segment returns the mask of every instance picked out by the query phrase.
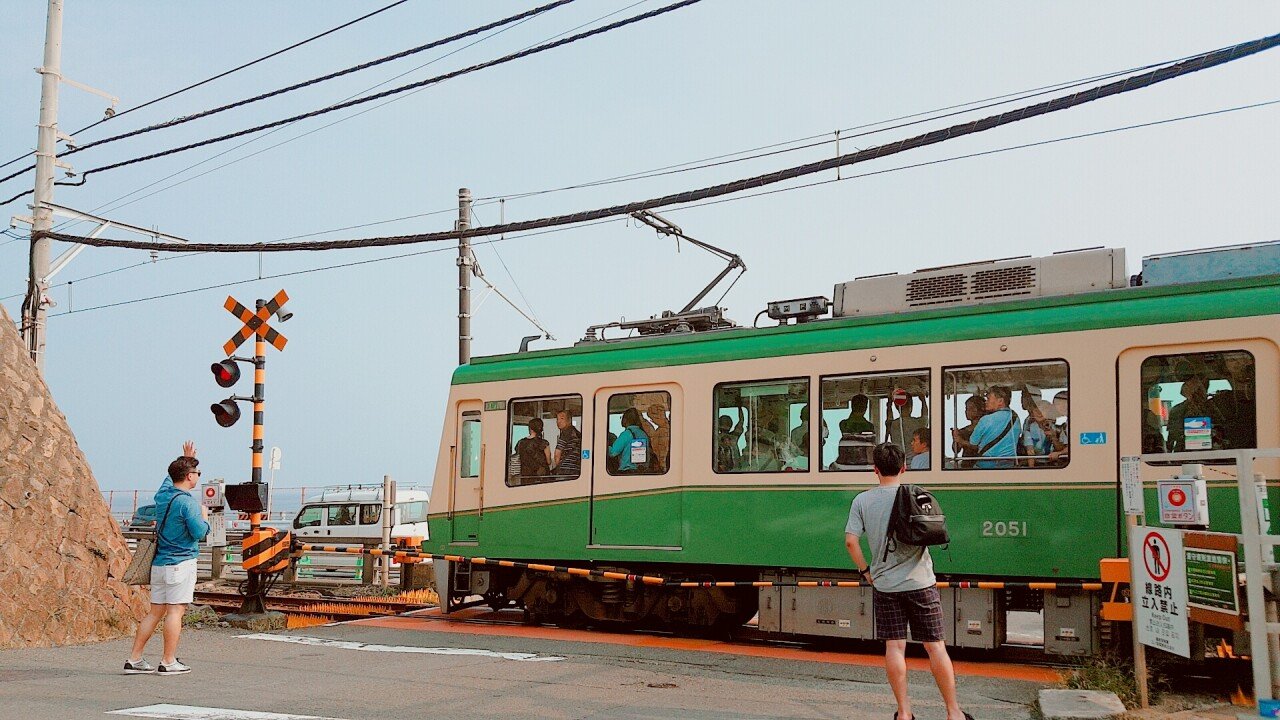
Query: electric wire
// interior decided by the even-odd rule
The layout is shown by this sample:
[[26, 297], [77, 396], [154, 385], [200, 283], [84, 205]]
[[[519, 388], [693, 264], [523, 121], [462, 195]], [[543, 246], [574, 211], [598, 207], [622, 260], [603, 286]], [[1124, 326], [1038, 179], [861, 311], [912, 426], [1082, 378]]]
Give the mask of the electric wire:
[[[1241, 110], [1280, 105], [1280, 99], [1141, 123], [1008, 146], [873, 171], [729, 197], [720, 198], [669, 209], [665, 212], [676, 212], [725, 203], [745, 200], [913, 169], [1071, 141], [1229, 113]], [[85, 308], [54, 314], [49, 317], [132, 304], [243, 284], [261, 279], [266, 280], [380, 262], [433, 253], [453, 251], [454, 247], [436, 247], [428, 249], [390, 256], [357, 261], [257, 278], [253, 278]], [[584, 228], [624, 221], [622, 216], [571, 226], [563, 226], [540, 231], [488, 239], [473, 243], [473, 247], [496, 244], [504, 241], [531, 237], [566, 230]], [[741, 276], [741, 272], [715, 303], [720, 304]], [[175, 255], [161, 260], [188, 256]], [[20, 296], [20, 294], [0, 299], [5, 300]]]
[[577, 42], [696, 4], [703, 0], [680, 0], [669, 5], [568, 37], [430, 78], [394, 88], [378, 93], [237, 131], [142, 156], [97, 167], [84, 171], [77, 182], [57, 182], [61, 186], [83, 186], [90, 175], [107, 171], [180, 153], [259, 132], [283, 125], [378, 100], [507, 63]]
[[821, 172], [868, 161], [974, 134], [1146, 87], [1269, 49], [1280, 44], [1280, 33], [1206, 53], [1184, 61], [1032, 105], [1024, 106], [995, 115], [850, 153], [745, 178], [599, 209], [476, 228], [407, 235], [346, 240], [273, 243], [194, 243], [178, 248], [159, 243], [127, 240], [111, 240], [47, 233], [43, 235], [64, 241], [98, 246], [186, 252], [285, 252], [394, 246], [500, 234], [559, 226], [630, 214], [637, 211], [691, 203], [766, 186]]
[[[74, 136], [87, 131], [101, 124], [118, 118], [135, 111], [163, 101], [222, 78], [285, 53], [382, 13], [404, 3], [409, 0], [396, 0], [396, 1], [364, 15], [258, 58], [143, 103], [112, 114], [71, 133]], [[0, 165], [0, 169], [34, 154], [33, 150]], [[26, 172], [36, 167], [32, 165], [19, 173]], [[1, 183], [15, 175], [0, 179]]]

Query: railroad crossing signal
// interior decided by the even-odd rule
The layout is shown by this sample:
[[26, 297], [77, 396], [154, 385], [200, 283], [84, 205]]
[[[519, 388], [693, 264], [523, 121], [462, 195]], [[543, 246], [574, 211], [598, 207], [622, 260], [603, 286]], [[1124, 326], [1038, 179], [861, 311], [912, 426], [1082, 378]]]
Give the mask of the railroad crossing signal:
[[282, 352], [288, 342], [286, 338], [267, 324], [267, 320], [275, 313], [282, 323], [292, 317], [292, 313], [283, 308], [289, 298], [283, 289], [255, 312], [251, 311], [229, 295], [223, 307], [240, 319], [245, 325], [222, 346], [228, 357], [247, 339], [255, 334]]

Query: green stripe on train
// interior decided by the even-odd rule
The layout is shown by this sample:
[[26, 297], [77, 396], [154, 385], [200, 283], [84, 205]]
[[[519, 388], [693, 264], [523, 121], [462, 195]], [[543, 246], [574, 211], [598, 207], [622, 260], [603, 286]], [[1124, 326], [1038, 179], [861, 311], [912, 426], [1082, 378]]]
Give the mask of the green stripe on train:
[[477, 358], [456, 370], [451, 383], [456, 385], [504, 380], [771, 357], [834, 351], [1147, 325], [1168, 322], [1255, 316], [1275, 313], [1280, 303], [1280, 276], [1263, 277], [1175, 286], [1142, 287], [1063, 297], [1042, 298], [998, 304], [834, 320], [763, 329], [743, 329], [711, 333], [636, 340]]

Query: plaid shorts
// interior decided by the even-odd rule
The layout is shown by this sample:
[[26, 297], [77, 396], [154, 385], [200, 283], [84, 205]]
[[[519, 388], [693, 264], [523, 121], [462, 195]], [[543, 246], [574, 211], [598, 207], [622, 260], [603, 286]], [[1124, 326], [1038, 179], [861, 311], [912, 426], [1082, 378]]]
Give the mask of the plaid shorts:
[[922, 642], [936, 642], [944, 639], [942, 610], [939, 591], [935, 586], [917, 590], [890, 593], [873, 590], [873, 607], [876, 639], [885, 640], [906, 640], [910, 628], [912, 640]]

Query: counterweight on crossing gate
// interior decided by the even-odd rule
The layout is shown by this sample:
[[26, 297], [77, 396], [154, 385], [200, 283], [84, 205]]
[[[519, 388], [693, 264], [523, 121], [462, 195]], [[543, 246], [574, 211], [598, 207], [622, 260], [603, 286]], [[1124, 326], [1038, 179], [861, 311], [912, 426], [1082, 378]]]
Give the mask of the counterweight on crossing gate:
[[[268, 343], [282, 352], [288, 340], [267, 323], [273, 316], [281, 322], [289, 320], [293, 314], [284, 307], [289, 297], [283, 289], [269, 300], [258, 299], [252, 312], [229, 295], [223, 307], [244, 324], [223, 346], [228, 358], [210, 366], [216, 382], [222, 387], [233, 387], [241, 376], [237, 363], [253, 364], [254, 370], [254, 387], [252, 396], [232, 396], [210, 407], [219, 426], [230, 427], [240, 418], [238, 402], [252, 402], [251, 482], [226, 486], [227, 503], [232, 510], [249, 514], [251, 529], [242, 542], [242, 565], [249, 576], [240, 613], [255, 614], [266, 612], [263, 597], [265, 590], [264, 578], [287, 568], [292, 540], [290, 533], [260, 526], [268, 504], [268, 485], [262, 481], [264, 437], [266, 347]], [[232, 355], [250, 336], [254, 337], [255, 356], [248, 358]]]

